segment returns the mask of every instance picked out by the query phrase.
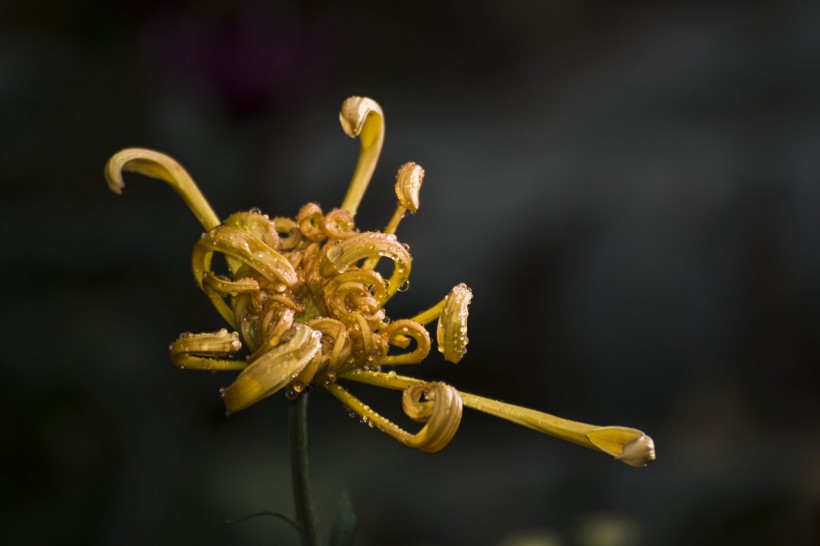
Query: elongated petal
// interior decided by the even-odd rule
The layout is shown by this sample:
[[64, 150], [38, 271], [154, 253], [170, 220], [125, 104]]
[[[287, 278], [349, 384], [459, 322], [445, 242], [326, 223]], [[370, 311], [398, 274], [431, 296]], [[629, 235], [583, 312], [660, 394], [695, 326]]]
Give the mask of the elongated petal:
[[294, 286], [298, 281], [298, 277], [291, 263], [278, 252], [258, 239], [250, 232], [243, 229], [234, 227], [221, 226], [212, 230], [199, 240], [195, 246], [192, 258], [192, 264], [196, 281], [202, 287], [205, 272], [210, 270], [211, 256], [215, 251], [236, 259], [252, 268], [268, 280], [281, 282], [288, 286]]
[[[443, 383], [431, 383], [417, 382], [405, 388], [402, 401], [405, 412], [413, 418], [425, 424], [419, 432], [412, 434], [379, 414], [337, 383], [328, 384], [325, 388], [368, 423], [405, 445], [431, 454], [441, 450], [452, 440], [460, 424], [462, 412], [462, 405], [460, 397], [455, 389]], [[391, 376], [383, 374], [388, 382]]]
[[206, 230], [210, 230], [220, 224], [219, 219], [190, 176], [181, 165], [172, 158], [164, 154], [152, 150], [140, 148], [129, 148], [121, 151], [112, 156], [104, 168], [105, 176], [109, 187], [114, 193], [121, 194], [125, 185], [122, 175], [123, 171], [137, 173], [166, 182], [180, 195]]
[[377, 232], [366, 232], [357, 234], [340, 241], [336, 241], [323, 247], [320, 269], [322, 275], [330, 275], [343, 272], [356, 263], [372, 256], [379, 256], [391, 259], [394, 263], [393, 272], [388, 282], [386, 300], [393, 296], [407, 280], [411, 269], [411, 256], [405, 247], [399, 243], [395, 236]]
[[237, 333], [223, 329], [212, 333], [182, 334], [170, 347], [172, 361], [176, 366], [183, 368], [205, 370], [241, 370], [247, 366], [247, 362], [226, 360], [220, 358], [234, 353], [240, 350], [242, 346]]
[[279, 237], [274, 223], [267, 216], [253, 210], [252, 211], [235, 213], [228, 217], [221, 225], [228, 227], [236, 227], [250, 232], [260, 240], [270, 247], [276, 249], [279, 245]]
[[472, 291], [463, 283], [454, 287], [451, 292], [444, 300], [437, 326], [437, 339], [438, 349], [449, 362], [458, 363], [466, 353], [466, 347], [468, 342], [467, 331], [468, 307], [472, 299]]
[[304, 324], [293, 324], [294, 335], [290, 339], [277, 347], [261, 355], [244, 370], [231, 385], [222, 390], [223, 399], [229, 413], [237, 412], [276, 392], [295, 379], [321, 348], [321, 334]]
[[639, 430], [625, 427], [603, 427], [572, 421], [520, 406], [504, 403], [467, 393], [461, 392], [463, 404], [468, 407], [586, 447], [604, 452], [631, 466], [641, 467], [655, 460], [654, 443], [651, 438]]
[[[488, 414], [579, 445], [604, 452], [631, 466], [640, 467], [656, 460], [653, 440], [641, 431], [625, 427], [601, 427], [572, 421], [527, 408], [498, 401], [459, 391], [460, 402], [465, 406]], [[419, 379], [398, 375], [393, 372], [386, 373], [363, 370], [356, 370], [340, 374], [340, 378], [396, 390], [402, 390], [427, 383]]]
[[343, 103], [340, 113], [340, 122], [345, 133], [352, 138], [360, 137], [360, 153], [358, 162], [348, 190], [343, 201], [341, 208], [348, 211], [352, 217], [356, 214], [358, 207], [370, 181], [378, 160], [384, 139], [384, 117], [381, 107], [372, 99], [354, 96], [349, 98]]

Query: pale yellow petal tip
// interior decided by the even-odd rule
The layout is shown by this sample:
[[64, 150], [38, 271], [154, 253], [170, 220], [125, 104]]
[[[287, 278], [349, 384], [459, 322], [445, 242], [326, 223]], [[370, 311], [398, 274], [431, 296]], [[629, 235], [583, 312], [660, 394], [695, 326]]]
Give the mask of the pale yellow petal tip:
[[472, 293], [465, 283], [461, 283], [453, 288], [444, 301], [437, 327], [437, 341], [438, 349], [447, 361], [457, 363], [466, 355], [466, 348], [469, 340], [467, 336], [467, 321], [469, 312], [468, 307], [472, 299]]
[[397, 173], [396, 180], [395, 191], [400, 205], [409, 211], [414, 214], [418, 211], [419, 205], [419, 194], [425, 173], [424, 169], [419, 165], [413, 162], [408, 162], [401, 166]]
[[655, 445], [651, 437], [638, 430], [624, 427], [602, 427], [587, 433], [587, 437], [592, 444], [600, 450], [613, 456], [617, 460], [634, 467], [642, 467], [656, 460]]
[[383, 113], [381, 108], [378, 103], [371, 99], [366, 97], [353, 96], [345, 100], [342, 106], [339, 116], [340, 122], [345, 133], [352, 138], [358, 137], [361, 133], [368, 115], [375, 113], [382, 117]]
[[622, 455], [615, 458], [629, 465], [636, 467], [642, 467], [656, 460], [656, 456], [654, 442], [650, 436], [644, 435], [624, 446]]
[[171, 178], [169, 171], [179, 167], [175, 160], [164, 154], [152, 150], [140, 148], [126, 148], [113, 155], [105, 165], [104, 172], [109, 189], [116, 194], [121, 194], [125, 185], [122, 175], [123, 171], [135, 172], [147, 176], [167, 181]]
[[108, 186], [111, 191], [117, 195], [121, 195], [125, 185], [122, 175], [122, 171], [127, 162], [132, 159], [133, 149], [125, 149], [115, 154], [109, 159], [104, 168], [104, 175]]

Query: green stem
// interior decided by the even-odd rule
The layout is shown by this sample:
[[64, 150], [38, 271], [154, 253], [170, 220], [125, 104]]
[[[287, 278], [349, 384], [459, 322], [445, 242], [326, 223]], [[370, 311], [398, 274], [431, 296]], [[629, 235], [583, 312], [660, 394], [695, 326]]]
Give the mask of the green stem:
[[308, 457], [307, 434], [307, 412], [308, 392], [304, 391], [294, 400], [290, 401], [288, 414], [289, 420], [289, 438], [291, 458], [291, 470], [296, 519], [301, 527], [301, 546], [318, 546], [319, 540], [310, 486]]

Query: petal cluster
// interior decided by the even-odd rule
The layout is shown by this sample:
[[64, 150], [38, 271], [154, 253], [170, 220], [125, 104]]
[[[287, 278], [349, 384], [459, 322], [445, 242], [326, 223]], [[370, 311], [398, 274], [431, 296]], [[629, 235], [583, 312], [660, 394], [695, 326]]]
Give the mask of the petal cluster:
[[[153, 150], [129, 148], [114, 155], [104, 169], [110, 188], [118, 194], [124, 189], [123, 171], [138, 173], [167, 182], [182, 196], [206, 231], [193, 247], [192, 268], [196, 282], [233, 330], [181, 335], [171, 346], [171, 361], [180, 368], [241, 371], [234, 381], [221, 392], [228, 412], [237, 412], [281, 390], [293, 398], [310, 385], [327, 390], [364, 421], [410, 447], [427, 452], [439, 451], [452, 440], [460, 424], [463, 406], [470, 407], [609, 454], [630, 465], [641, 466], [654, 459], [654, 444], [643, 432], [622, 427], [598, 427], [565, 420], [547, 414], [465, 393], [443, 383], [423, 381], [383, 371], [382, 367], [420, 363], [428, 356], [433, 342], [426, 326], [437, 320], [435, 343], [446, 361], [458, 363], [466, 354], [468, 310], [473, 292], [463, 283], [454, 287], [440, 302], [412, 318], [391, 320], [384, 306], [408, 285], [413, 258], [394, 233], [407, 212], [416, 213], [425, 170], [413, 162], [402, 165], [396, 176], [397, 207], [383, 231], [360, 231], [355, 224], [356, 212], [374, 171], [384, 139], [384, 117], [380, 106], [370, 98], [350, 97], [343, 105], [339, 116], [345, 133], [360, 140], [359, 160], [341, 207], [324, 212], [318, 204], [307, 203], [294, 218], [269, 216], [258, 210], [236, 213], [221, 222], [186, 171], [174, 159]], [[407, 417], [424, 425], [414, 434], [385, 418], [354, 396], [344, 384], [358, 382], [402, 391], [402, 407]], [[244, 360], [232, 358], [244, 345], [250, 355]]]

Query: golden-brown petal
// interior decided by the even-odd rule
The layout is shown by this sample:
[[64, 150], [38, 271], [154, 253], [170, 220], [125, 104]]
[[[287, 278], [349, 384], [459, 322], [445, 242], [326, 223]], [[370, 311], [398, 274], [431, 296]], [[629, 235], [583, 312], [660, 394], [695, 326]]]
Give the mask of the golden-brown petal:
[[273, 222], [269, 218], [269, 217], [254, 210], [236, 213], [228, 217], [222, 224], [224, 226], [241, 228], [251, 233], [271, 248], [277, 249], [279, 245], [279, 237]]
[[391, 322], [384, 330], [384, 335], [390, 345], [405, 348], [409, 345], [410, 338], [415, 342], [416, 346], [412, 351], [386, 356], [381, 359], [377, 364], [384, 365], [413, 364], [421, 362], [428, 356], [431, 345], [429, 334], [424, 327], [413, 321], [405, 319], [402, 319]]
[[278, 252], [267, 245], [247, 231], [236, 227], [220, 226], [208, 232], [196, 243], [192, 258], [192, 262], [195, 279], [201, 288], [205, 272], [210, 270], [210, 264], [213, 253], [217, 252], [236, 259], [250, 267], [268, 280], [281, 282], [288, 286], [294, 286], [298, 281], [298, 277], [291, 263]]
[[298, 245], [302, 238], [302, 234], [297, 223], [292, 219], [284, 217], [275, 217], [272, 221], [279, 236], [280, 244], [283, 250], [292, 250]]
[[437, 330], [437, 339], [438, 349], [449, 362], [458, 363], [463, 357], [466, 352], [466, 347], [468, 342], [467, 331], [468, 307], [472, 299], [472, 292], [465, 284], [461, 283], [453, 288], [450, 294], [445, 298], [438, 321]]
[[396, 179], [395, 191], [400, 205], [409, 211], [414, 214], [418, 211], [419, 205], [419, 193], [424, 177], [425, 171], [421, 166], [413, 162], [408, 162], [401, 166], [397, 174]]
[[225, 328], [216, 332], [208, 333], [184, 333], [170, 345], [171, 357], [173, 364], [181, 368], [205, 370], [242, 370], [248, 365], [244, 362], [238, 361], [224, 360], [220, 358], [235, 353], [241, 349], [241, 343], [236, 332], [229, 333]]
[[322, 221], [322, 228], [328, 236], [333, 239], [341, 239], [349, 237], [355, 234], [355, 224], [349, 212], [343, 209], [333, 209], [325, 215]]
[[213, 228], [220, 224], [219, 219], [191, 177], [179, 163], [169, 156], [152, 150], [140, 148], [129, 148], [120, 151], [110, 158], [104, 169], [105, 176], [109, 187], [115, 194], [121, 194], [125, 185], [122, 175], [123, 171], [137, 173], [166, 182], [175, 190], [190, 208], [200, 223], [208, 230]]
[[239, 374], [236, 380], [221, 391], [228, 413], [239, 411], [274, 393], [296, 378], [301, 371], [307, 366], [321, 347], [321, 334], [304, 324], [293, 324], [293, 337], [287, 341], [261, 355]]
[[[418, 433], [412, 434], [382, 416], [366, 405], [337, 383], [326, 385], [326, 389], [362, 418], [362, 420], [384, 432], [404, 445], [429, 453], [440, 451], [452, 440], [459, 426], [462, 413], [462, 403], [457, 391], [445, 383], [426, 383], [418, 381], [406, 387], [402, 401], [404, 410], [412, 417], [426, 423]], [[389, 381], [390, 374], [381, 374]]]
[[377, 232], [359, 233], [341, 241], [335, 241], [324, 246], [322, 253], [320, 268], [321, 274], [327, 276], [343, 272], [361, 260], [374, 256], [379, 256], [391, 259], [394, 263], [393, 272], [388, 282], [386, 300], [393, 296], [407, 280], [411, 269], [411, 256], [405, 247], [399, 243], [395, 236]]
[[340, 122], [345, 133], [352, 138], [360, 137], [360, 155], [355, 171], [341, 207], [354, 217], [369, 183], [377, 163], [384, 139], [384, 117], [381, 107], [372, 99], [354, 96], [347, 99], [343, 104], [339, 116]]
[[302, 234], [311, 241], [318, 242], [324, 241], [327, 237], [322, 225], [323, 215], [321, 208], [316, 203], [308, 203], [301, 208], [297, 215], [297, 223]]
[[631, 466], [643, 466], [655, 460], [654, 443], [650, 437], [638, 430], [626, 427], [606, 426], [602, 427], [568, 420], [542, 412], [523, 407], [505, 403], [460, 391], [464, 406], [469, 407], [579, 445], [604, 452]]
[[[458, 390], [462, 405], [488, 414], [579, 445], [606, 453], [631, 466], [643, 466], [656, 459], [653, 440], [641, 431], [625, 427], [603, 427], [572, 421], [527, 408], [501, 402]], [[427, 384], [423, 381], [391, 372], [387, 373], [357, 369], [340, 374], [340, 378], [376, 386], [399, 390]]]

